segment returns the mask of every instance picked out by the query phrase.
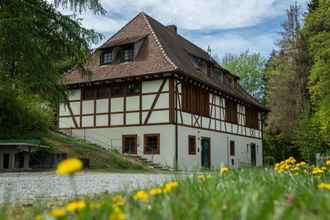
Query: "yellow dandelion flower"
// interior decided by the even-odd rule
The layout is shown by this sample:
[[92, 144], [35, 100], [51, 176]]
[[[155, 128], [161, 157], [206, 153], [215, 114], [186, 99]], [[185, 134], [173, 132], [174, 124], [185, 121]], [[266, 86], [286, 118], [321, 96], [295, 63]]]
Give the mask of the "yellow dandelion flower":
[[118, 208], [118, 207], [114, 209], [111, 213], [109, 217], [109, 220], [125, 220], [126, 218], [125, 214]]
[[150, 193], [151, 196], [156, 196], [161, 194], [162, 193], [162, 189], [158, 187], [151, 189], [149, 193]]
[[330, 190], [330, 183], [320, 183], [318, 186], [319, 189]]
[[306, 165], [306, 162], [303, 161], [299, 163], [298, 162], [297, 166], [301, 167]]
[[147, 202], [149, 200], [149, 196], [148, 193], [147, 193], [144, 191], [137, 191], [139, 192], [135, 193], [134, 197], [133, 195], [134, 200], [142, 201], [143, 202]]
[[229, 168], [226, 166], [224, 166], [220, 168], [220, 174], [223, 174], [229, 171]]
[[320, 168], [318, 167], [314, 167], [312, 170], [312, 174], [320, 174], [325, 172]]
[[56, 208], [52, 210], [49, 212], [49, 215], [53, 217], [58, 218], [62, 217], [66, 215], [66, 210], [63, 208]]
[[82, 163], [79, 159], [74, 158], [70, 158], [62, 161], [58, 164], [56, 172], [59, 175], [69, 175], [74, 173], [82, 169], [83, 164]]
[[68, 203], [66, 207], [67, 211], [74, 212], [84, 209], [86, 206], [86, 205], [85, 201], [81, 200], [79, 201], [75, 201]]
[[112, 200], [112, 204], [115, 206], [124, 206], [126, 201], [125, 202], [125, 197], [124, 199], [121, 195], [117, 195], [113, 197]]
[[330, 166], [330, 160], [326, 160], [325, 163], [327, 166]]
[[207, 178], [203, 175], [199, 175], [198, 177], [197, 175], [197, 179], [201, 181], [205, 181], [206, 179]]
[[38, 214], [40, 215], [36, 215], [34, 219], [35, 220], [43, 220], [43, 219], [42, 215]]
[[163, 192], [166, 193], [170, 192], [178, 186], [178, 183], [175, 181], [171, 181], [167, 183], [166, 183], [164, 187]]

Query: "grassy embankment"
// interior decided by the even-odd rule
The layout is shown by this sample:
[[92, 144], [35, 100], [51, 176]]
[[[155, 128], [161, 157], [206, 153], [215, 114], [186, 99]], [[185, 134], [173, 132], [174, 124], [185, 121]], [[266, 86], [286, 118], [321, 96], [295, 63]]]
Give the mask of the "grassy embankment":
[[[324, 171], [315, 170], [296, 172], [286, 172], [278, 173], [271, 169], [252, 169], [230, 170], [222, 175], [218, 172], [205, 173], [203, 176], [197, 175], [176, 181], [177, 185], [171, 187], [167, 185], [159, 186], [158, 193], [156, 189], [145, 189], [129, 194], [122, 192], [120, 196], [103, 194], [93, 198], [80, 198], [81, 204], [76, 207], [76, 212], [70, 212], [67, 203], [56, 207], [62, 208], [63, 216], [55, 219], [88, 219], [107, 220], [142, 219], [212, 219], [323, 219], [329, 219], [330, 207], [330, 189], [320, 189], [320, 183], [330, 183], [330, 165]], [[44, 204], [31, 207], [19, 211], [21, 219], [28, 219], [41, 215], [43, 219], [52, 214], [50, 210], [57, 211], [53, 208], [47, 208]]]
[[96, 145], [83, 140], [66, 136], [59, 133], [51, 132], [46, 133], [48, 134], [43, 134], [36, 136], [40, 138], [43, 145], [49, 146], [48, 151], [64, 152], [68, 154], [69, 157], [74, 157], [85, 158], [89, 159], [90, 163], [90, 169], [93, 170], [105, 171], [120, 172], [131, 172], [146, 171], [150, 170], [142, 164], [134, 160], [125, 158], [118, 152], [114, 150], [109, 151], [102, 148]]

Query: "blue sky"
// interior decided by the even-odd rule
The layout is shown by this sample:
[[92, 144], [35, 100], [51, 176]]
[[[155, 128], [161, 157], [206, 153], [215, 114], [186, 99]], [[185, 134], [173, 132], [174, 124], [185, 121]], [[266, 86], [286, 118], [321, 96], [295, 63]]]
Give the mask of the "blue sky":
[[[273, 48], [275, 48], [281, 29], [281, 25], [286, 17], [286, 9], [295, 2], [305, 8], [306, 0], [101, 0], [101, 3], [108, 12], [106, 16], [99, 16], [95, 15], [89, 11], [82, 14], [77, 15], [82, 21], [83, 26], [94, 29], [104, 34], [104, 41], [117, 31], [137, 14], [142, 10], [165, 25], [176, 24], [178, 28], [178, 32], [205, 50], [209, 45], [212, 49], [212, 54], [221, 57], [228, 53], [238, 54], [247, 50], [254, 52], [259, 52], [264, 56], [268, 56]], [[70, 14], [70, 11], [60, 9], [63, 13]]]

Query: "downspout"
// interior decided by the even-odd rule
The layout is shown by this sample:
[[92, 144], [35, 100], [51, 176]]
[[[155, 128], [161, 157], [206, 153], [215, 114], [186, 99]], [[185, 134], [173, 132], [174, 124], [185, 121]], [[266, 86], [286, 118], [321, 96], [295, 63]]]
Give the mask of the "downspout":
[[172, 84], [173, 84], [172, 88], [173, 90], [172, 95], [176, 96], [174, 97], [176, 98], [172, 100], [175, 102], [171, 105], [174, 107], [172, 111], [173, 111], [174, 115], [175, 133], [175, 170], [178, 170], [178, 128], [177, 109], [178, 93], [177, 89], [177, 85], [176, 81], [172, 78]]

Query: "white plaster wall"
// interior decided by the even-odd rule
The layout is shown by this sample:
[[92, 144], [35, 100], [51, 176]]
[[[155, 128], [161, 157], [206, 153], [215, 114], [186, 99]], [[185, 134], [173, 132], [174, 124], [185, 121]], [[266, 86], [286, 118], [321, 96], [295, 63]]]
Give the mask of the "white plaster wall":
[[109, 115], [105, 114], [106, 115], [96, 115], [96, 126], [108, 126], [108, 121]]
[[[122, 153], [122, 135], [137, 134], [138, 154], [155, 162], [164, 165], [174, 167], [175, 153], [175, 132], [174, 125], [159, 125], [155, 126], [142, 126], [110, 128], [84, 129], [73, 129], [73, 135], [77, 137], [84, 138], [92, 142], [100, 145], [107, 148], [112, 147]], [[144, 134], [154, 134], [159, 132], [160, 136], [160, 155], [143, 155], [144, 138]]]
[[[163, 81], [164, 80], [153, 80], [151, 81], [146, 81], [142, 82], [142, 93], [145, 93], [158, 92], [159, 89]], [[168, 80], [167, 80], [162, 91], [168, 91]]]
[[124, 114], [120, 113], [121, 114], [112, 114], [111, 117], [111, 125], [123, 125], [124, 123], [124, 118], [123, 120]]
[[148, 123], [162, 123], [169, 122], [169, 111], [167, 110], [163, 110], [165, 111], [154, 111], [152, 112], [150, 117]]
[[139, 98], [139, 96], [130, 96], [132, 97], [127, 97], [126, 100], [126, 111], [135, 111], [139, 110], [140, 103]]
[[142, 100], [142, 109], [144, 110], [148, 109], [151, 109], [152, 104], [156, 96], [157, 95], [143, 95]]
[[96, 113], [108, 113], [109, 111], [109, 99], [100, 99], [96, 100]]
[[83, 116], [82, 119], [82, 127], [93, 127], [94, 125], [94, 116]]
[[126, 124], [129, 125], [135, 124], [139, 124], [140, 120], [139, 119], [139, 113], [127, 113], [126, 116]]
[[169, 94], [167, 93], [163, 94], [160, 95], [158, 100], [155, 106], [155, 109], [168, 108], [169, 108]]
[[94, 100], [90, 100], [86, 101], [83, 101], [82, 104], [82, 113], [85, 114], [93, 114], [94, 112]]
[[111, 112], [123, 112], [124, 110], [124, 98], [120, 97], [121, 98], [112, 98], [111, 101]]
[[[61, 103], [59, 107], [59, 116], [67, 116], [71, 115], [69, 110], [68, 105], [67, 105], [63, 103]], [[80, 102], [71, 102], [70, 104], [72, 111], [74, 115], [80, 115]]]
[[73, 90], [69, 90], [68, 93], [68, 99], [71, 100], [80, 100], [81, 94], [81, 90], [79, 89], [75, 89]]
[[[62, 117], [64, 118], [60, 118], [59, 121], [59, 128], [75, 128], [75, 127], [72, 117]], [[80, 126], [80, 121], [79, 117], [75, 117], [75, 119], [77, 123], [78, 126]]]
[[66, 116], [70, 115], [70, 110], [69, 112], [68, 106], [63, 103], [62, 102], [59, 106], [59, 116]]
[[[192, 170], [201, 168], [201, 138], [206, 137], [210, 138], [211, 142], [211, 168], [218, 168], [222, 165], [229, 165], [229, 141], [231, 140], [235, 141], [235, 163], [239, 166], [245, 166], [250, 164], [250, 151], [247, 151], [247, 144], [254, 143], [259, 147], [257, 147], [256, 158], [257, 166], [262, 166], [262, 141], [259, 139], [252, 138], [211, 131], [200, 129], [186, 127], [182, 126], [178, 126], [178, 143], [179, 141], [178, 147], [179, 169], [184, 170]], [[196, 144], [196, 155], [188, 155], [188, 136], [193, 135], [197, 137]]]

